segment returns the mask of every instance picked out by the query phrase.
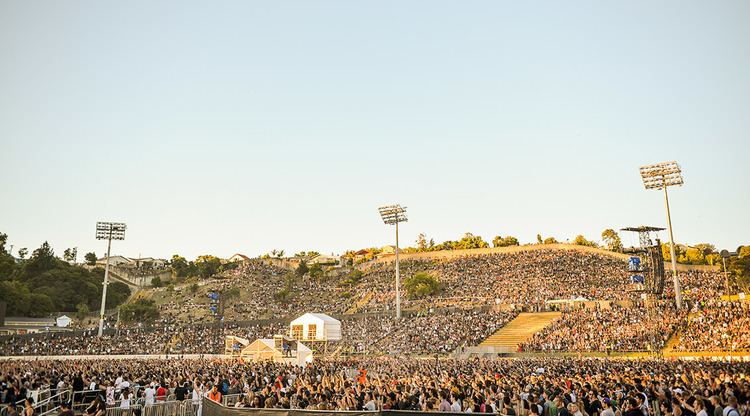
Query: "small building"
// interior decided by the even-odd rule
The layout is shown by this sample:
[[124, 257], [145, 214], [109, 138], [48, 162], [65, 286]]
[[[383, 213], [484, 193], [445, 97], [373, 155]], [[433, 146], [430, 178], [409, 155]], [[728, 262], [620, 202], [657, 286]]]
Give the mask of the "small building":
[[72, 322], [72, 319], [66, 315], [63, 315], [55, 319], [56, 325], [57, 327], [61, 328], [65, 328], [69, 326]]
[[358, 261], [366, 259], [371, 253], [370, 250], [364, 249], [360, 249], [360, 250], [354, 253], [353, 259], [355, 262]]
[[314, 342], [323, 341], [340, 341], [342, 337], [341, 332], [341, 322], [327, 315], [322, 313], [307, 313], [297, 318], [290, 323], [289, 336], [294, 339], [305, 342], [314, 341]]
[[226, 343], [225, 354], [231, 356], [240, 358], [241, 360], [254, 362], [269, 361], [280, 363], [289, 363], [300, 366], [304, 366], [308, 363], [312, 362], [313, 356], [312, 350], [298, 341], [282, 335], [276, 335], [271, 339], [257, 339], [251, 343], [247, 340], [236, 337], [226, 337]]
[[70, 331], [68, 328], [62, 327], [57, 327], [55, 318], [40, 318], [18, 317], [6, 317], [3, 326], [0, 326], [0, 335], [27, 334], [50, 332]]
[[332, 265], [337, 265], [340, 261], [340, 257], [331, 255], [318, 255], [308, 261], [308, 264]]
[[137, 268], [144, 269], [161, 269], [165, 267], [168, 261], [164, 259], [160, 259], [149, 257], [144, 257], [146, 258], [131, 259], [131, 263], [129, 265]]
[[[109, 256], [109, 262], [110, 266], [126, 266], [134, 264], [134, 260], [121, 255]], [[107, 263], [106, 257], [102, 257], [96, 261], [96, 265], [103, 267], [105, 267]]]
[[[381, 252], [378, 256], [378, 257], [382, 257], [395, 256], [396, 252], [396, 246], [391, 245], [387, 245], [383, 247]], [[399, 254], [403, 253], [401, 249], [398, 250]]]
[[239, 253], [236, 253], [227, 259], [227, 262], [231, 263], [232, 262], [245, 262], [250, 260], [251, 259], [247, 256]]
[[235, 336], [225, 336], [225, 355], [239, 355], [242, 349], [243, 349], [251, 343], [247, 339]]

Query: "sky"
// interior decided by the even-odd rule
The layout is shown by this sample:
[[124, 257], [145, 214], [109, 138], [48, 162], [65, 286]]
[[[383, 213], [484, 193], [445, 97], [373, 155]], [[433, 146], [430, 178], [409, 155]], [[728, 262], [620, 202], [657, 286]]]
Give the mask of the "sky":
[[[685, 186], [669, 189], [674, 233], [678, 243], [710, 242], [728, 250], [750, 242], [750, 162], [750, 2], [729, 0], [519, 2], [515, 1], [127, 1], [4, 1], [0, 1], [0, 169], [5, 180], [0, 188], [0, 231], [9, 234], [8, 244], [33, 250], [47, 239], [59, 255], [67, 247], [104, 254], [107, 242], [94, 240], [96, 221], [126, 221], [126, 240], [113, 243], [112, 253], [133, 256], [259, 255], [275, 249], [329, 253], [393, 243], [394, 230], [380, 221], [377, 206], [394, 203], [407, 206], [410, 221], [400, 226], [401, 245], [412, 245], [421, 231], [438, 243], [471, 232], [490, 240], [496, 235], [514, 235], [524, 243], [536, 241], [536, 234], [571, 240], [579, 234], [599, 241], [602, 229], [639, 225], [666, 226], [663, 192], [644, 190], [638, 166], [676, 159], [683, 168]], [[626, 246], [636, 242], [635, 236], [622, 236]]]

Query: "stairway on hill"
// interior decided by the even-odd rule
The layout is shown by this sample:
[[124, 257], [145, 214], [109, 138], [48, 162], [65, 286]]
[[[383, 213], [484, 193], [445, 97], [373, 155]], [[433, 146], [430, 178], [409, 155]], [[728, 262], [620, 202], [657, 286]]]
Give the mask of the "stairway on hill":
[[522, 343], [539, 331], [561, 316], [561, 312], [542, 312], [538, 313], [521, 313], [512, 321], [497, 331], [482, 342], [479, 347], [496, 347], [507, 348], [509, 352], [516, 352], [518, 344]]
[[374, 296], [374, 292], [370, 291], [371, 292], [367, 292], [363, 298], [359, 300], [352, 306], [347, 310], [344, 313], [344, 315], [351, 315], [355, 313], [362, 307], [369, 303], [370, 299]]

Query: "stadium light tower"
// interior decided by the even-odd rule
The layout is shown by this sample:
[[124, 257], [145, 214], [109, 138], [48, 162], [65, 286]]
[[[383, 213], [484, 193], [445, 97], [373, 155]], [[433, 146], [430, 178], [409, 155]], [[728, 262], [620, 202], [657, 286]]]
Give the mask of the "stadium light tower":
[[401, 319], [400, 296], [400, 285], [399, 262], [398, 223], [408, 221], [406, 214], [406, 208], [397, 204], [395, 205], [383, 206], [379, 208], [379, 212], [385, 224], [390, 225], [395, 225], [395, 236], [396, 240], [395, 257], [396, 298], [396, 315], [397, 319]]
[[682, 308], [682, 297], [679, 279], [676, 268], [675, 242], [674, 242], [667, 188], [670, 186], [679, 186], [683, 185], [683, 179], [680, 166], [674, 161], [650, 165], [640, 166], [640, 172], [644, 185], [647, 190], [652, 189], [664, 190], [665, 201], [670, 242], [670, 253], [673, 276], [675, 295], [675, 301], [678, 308]]
[[106, 297], [108, 282], [110, 252], [112, 240], [124, 240], [126, 226], [124, 223], [102, 222], [97, 222], [96, 229], [96, 240], [108, 240], [108, 246], [106, 258], [105, 272], [100, 313], [100, 319], [99, 323], [98, 336], [101, 337], [103, 333], [104, 318], [106, 302]]

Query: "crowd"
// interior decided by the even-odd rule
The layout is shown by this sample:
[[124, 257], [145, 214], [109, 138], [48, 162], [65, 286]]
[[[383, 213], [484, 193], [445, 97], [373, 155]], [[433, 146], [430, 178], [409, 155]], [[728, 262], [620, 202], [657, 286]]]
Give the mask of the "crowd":
[[712, 300], [695, 304], [687, 321], [681, 331], [678, 342], [675, 347], [676, 351], [750, 351], [750, 308], [745, 302], [737, 302]]
[[[234, 323], [217, 326], [200, 324], [186, 325], [162, 318], [157, 324], [150, 327], [136, 327], [121, 329], [99, 338], [93, 329], [70, 334], [56, 333], [0, 337], [0, 355], [110, 355], [133, 354], [214, 354], [223, 352], [225, 335], [233, 335], [253, 341], [258, 338], [271, 338], [274, 334], [288, 333], [288, 321], [273, 321], [243, 325]], [[349, 353], [393, 354], [446, 354], [461, 346], [475, 345], [514, 318], [517, 313], [475, 309], [457, 309], [453, 310], [434, 310], [396, 320], [390, 315], [368, 315], [352, 317], [342, 317], [342, 351]]]
[[442, 311], [429, 310], [425, 313], [396, 320], [391, 316], [378, 315], [342, 321], [344, 344], [352, 352], [360, 352], [372, 354], [388, 354], [392, 355], [405, 354], [412, 355], [447, 354], [460, 347], [476, 345], [513, 319], [518, 313], [478, 309], [455, 309]]
[[663, 349], [683, 318], [685, 313], [677, 310], [670, 301], [648, 306], [638, 304], [628, 309], [613, 304], [610, 308], [578, 308], [564, 311], [561, 316], [520, 346], [525, 351], [595, 351], [599, 352], [618, 351], [657, 351]]
[[101, 337], [97, 336], [96, 329], [71, 333], [48, 333], [0, 337], [0, 355], [13, 356], [90, 355], [194, 354], [210, 354], [223, 353], [225, 335], [233, 335], [252, 340], [259, 338], [267, 338], [284, 331], [287, 326], [285, 322], [275, 322], [240, 326], [236, 324], [216, 325], [185, 325], [170, 321], [162, 320], [153, 326], [133, 327], [109, 332]]
[[200, 401], [203, 397], [220, 402], [225, 395], [237, 395], [237, 407], [320, 410], [402, 410], [498, 413], [505, 416], [688, 416], [747, 416], [750, 393], [750, 362], [638, 360], [553, 358], [446, 360], [372, 358], [328, 361], [318, 360], [304, 367], [267, 363], [242, 363], [234, 361], [173, 359], [169, 360], [126, 360], [12, 361], [0, 367], [0, 385], [3, 403], [13, 403], [44, 388], [59, 391], [68, 388], [101, 392], [107, 407], [123, 406], [123, 401], [171, 398]]
[[[341, 288], [335, 271], [329, 271], [326, 278], [314, 278], [308, 275], [289, 278], [291, 271], [260, 260], [248, 261], [211, 279], [160, 289], [151, 295], [159, 304], [161, 319], [123, 328], [102, 338], [94, 337], [92, 331], [72, 334], [0, 337], [0, 355], [169, 354], [215, 353], [222, 351], [224, 335], [238, 335], [250, 339], [282, 332], [284, 324], [275, 326], [257, 322], [285, 322], [305, 312], [324, 312], [342, 318], [345, 351], [394, 354], [446, 353], [467, 345], [475, 345], [512, 318], [513, 314], [487, 313], [488, 308], [511, 305], [511, 310], [538, 310], [548, 307], [547, 300], [577, 298], [620, 301], [638, 301], [639, 294], [631, 291], [625, 259], [584, 251], [556, 249], [438, 259], [409, 260], [401, 263], [402, 277], [407, 278], [420, 271], [426, 271], [439, 279], [442, 287], [439, 293], [419, 299], [402, 298], [402, 307], [410, 314], [420, 311], [417, 315], [396, 322], [391, 318], [395, 295], [392, 264], [375, 263], [365, 270], [359, 282]], [[569, 311], [526, 343], [523, 349], [538, 351], [604, 351], [660, 349], [685, 316], [671, 308], [660, 306], [656, 314], [643, 307]], [[725, 312], [719, 307], [698, 308], [684, 330], [680, 348], [691, 350], [706, 344], [712, 350], [747, 349], [747, 320], [742, 318], [743, 309], [734, 307]], [[681, 272], [686, 301], [692, 305], [707, 305], [725, 291], [723, 274], [710, 271]], [[209, 290], [224, 293], [224, 321], [220, 324], [210, 310]], [[275, 297], [290, 285], [294, 295], [282, 302]], [[357, 309], [368, 319], [343, 314], [349, 309]]]
[[[581, 298], [593, 300], [637, 300], [640, 294], [633, 292], [626, 260], [611, 255], [574, 250], [549, 249], [467, 256], [444, 259], [422, 259], [401, 261], [402, 282], [417, 272], [427, 272], [439, 280], [441, 287], [439, 293], [420, 299], [402, 298], [402, 308], [423, 310], [431, 307], [475, 307], [500, 304], [522, 305], [530, 309], [541, 309], [547, 300]], [[358, 283], [341, 288], [336, 270], [329, 271], [324, 278], [312, 278], [309, 274], [291, 279], [290, 295], [282, 301], [276, 297], [287, 289], [287, 277], [292, 271], [258, 260], [251, 260], [200, 284], [202, 289], [195, 292], [182, 288], [166, 295], [161, 307], [162, 316], [193, 322], [208, 322], [213, 318], [208, 311], [209, 301], [205, 292], [232, 289], [240, 292], [242, 296], [226, 300], [224, 314], [231, 321], [288, 318], [310, 311], [341, 314], [363, 299], [368, 301], [357, 308], [357, 312], [370, 313], [392, 312], [395, 302], [392, 263], [374, 263], [367, 267]], [[683, 289], [687, 300], [701, 301], [718, 297], [726, 291], [723, 274], [713, 271], [687, 271], [680, 274]], [[672, 285], [665, 284], [664, 300], [673, 297]]]

